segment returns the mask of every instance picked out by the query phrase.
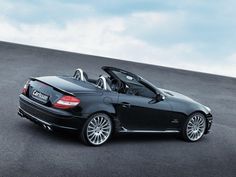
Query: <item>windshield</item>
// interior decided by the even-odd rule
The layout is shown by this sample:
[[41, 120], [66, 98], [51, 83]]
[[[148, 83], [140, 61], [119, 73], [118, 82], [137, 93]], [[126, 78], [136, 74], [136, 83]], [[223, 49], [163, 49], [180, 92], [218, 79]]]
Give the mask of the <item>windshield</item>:
[[148, 82], [147, 82], [143, 79], [139, 77], [134, 75], [131, 73], [119, 71], [113, 71], [113, 72], [116, 76], [117, 77], [127, 85], [125, 93], [134, 95], [139, 96], [150, 98], [156, 97], [155, 96], [155, 92], [156, 94], [155, 87], [156, 86], [154, 86]]
[[141, 84], [133, 77], [127, 73], [125, 73], [118, 71], [113, 71], [114, 74], [122, 81], [129, 84], [129, 83], [132, 84], [140, 85], [141, 87]]
[[151, 97], [152, 96], [156, 96], [154, 95], [158, 92], [161, 93], [161, 91], [155, 86], [148, 81], [130, 72], [117, 68], [105, 66], [103, 66], [102, 69], [106, 72], [114, 79], [114, 78], [119, 80], [122, 81], [124, 85], [123, 84], [121, 93], [135, 93], [135, 95]]

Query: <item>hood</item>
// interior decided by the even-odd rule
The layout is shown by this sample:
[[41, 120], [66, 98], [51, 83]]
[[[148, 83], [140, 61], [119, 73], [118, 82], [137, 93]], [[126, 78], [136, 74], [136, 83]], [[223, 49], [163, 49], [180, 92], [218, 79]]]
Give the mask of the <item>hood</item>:
[[211, 113], [211, 109], [208, 107], [196, 101], [191, 98], [177, 92], [172, 91], [164, 89], [158, 89], [160, 90], [168, 97], [171, 99], [174, 99], [178, 101], [186, 104], [192, 103], [194, 103], [189, 105], [194, 105], [198, 107], [201, 110], [207, 114]]
[[197, 103], [200, 104], [191, 98], [177, 92], [172, 91], [164, 89], [159, 89], [167, 96], [172, 97], [182, 101], [194, 103]]

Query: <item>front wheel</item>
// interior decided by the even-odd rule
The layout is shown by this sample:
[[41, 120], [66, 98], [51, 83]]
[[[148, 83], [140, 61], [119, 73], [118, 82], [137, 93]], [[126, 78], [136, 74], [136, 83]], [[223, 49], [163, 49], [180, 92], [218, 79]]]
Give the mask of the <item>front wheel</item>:
[[205, 131], [206, 127], [206, 120], [204, 115], [200, 113], [195, 113], [190, 116], [185, 123], [183, 129], [183, 136], [185, 140], [192, 142], [198, 141], [203, 135]]
[[92, 115], [87, 121], [84, 126], [81, 135], [81, 139], [82, 139], [84, 143], [95, 146], [97, 146], [101, 145], [107, 141], [111, 135], [112, 129], [112, 122], [108, 115], [107, 115], [103, 113], [99, 113]]

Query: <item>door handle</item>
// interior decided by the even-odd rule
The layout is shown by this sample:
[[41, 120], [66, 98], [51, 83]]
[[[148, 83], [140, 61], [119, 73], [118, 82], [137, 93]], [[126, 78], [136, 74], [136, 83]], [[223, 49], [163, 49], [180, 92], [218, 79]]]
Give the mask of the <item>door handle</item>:
[[125, 108], [130, 108], [131, 106], [131, 104], [126, 102], [122, 102], [122, 107]]

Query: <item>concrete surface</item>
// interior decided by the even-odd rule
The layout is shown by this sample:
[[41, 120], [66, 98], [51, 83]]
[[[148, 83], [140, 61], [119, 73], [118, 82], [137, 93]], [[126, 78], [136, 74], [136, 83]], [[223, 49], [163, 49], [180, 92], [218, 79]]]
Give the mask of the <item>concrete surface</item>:
[[[128, 62], [72, 53], [0, 42], [0, 177], [26, 177], [30, 176], [47, 177], [87, 176], [100, 177], [104, 176], [109, 177], [115, 176], [119, 177], [124, 176], [134, 177], [139, 176], [145, 177], [158, 176], [183, 177], [187, 176], [200, 177], [206, 176], [211, 177], [232, 177], [236, 175], [236, 79], [232, 78], [174, 69]], [[53, 133], [47, 132], [33, 123], [17, 116], [18, 99], [18, 95], [27, 78], [31, 76], [54, 75], [72, 74], [77, 67], [81, 67], [88, 72], [89, 76], [94, 78], [101, 72], [100, 67], [104, 65], [109, 65], [119, 67], [141, 75], [161, 87], [183, 93], [212, 108], [214, 117], [214, 124], [211, 133], [206, 136], [200, 141], [196, 143], [187, 143], [183, 141], [176, 135], [148, 134], [140, 134], [122, 135], [115, 137], [105, 145], [97, 148], [85, 146], [81, 143], [76, 134], [67, 132], [59, 132]]]

